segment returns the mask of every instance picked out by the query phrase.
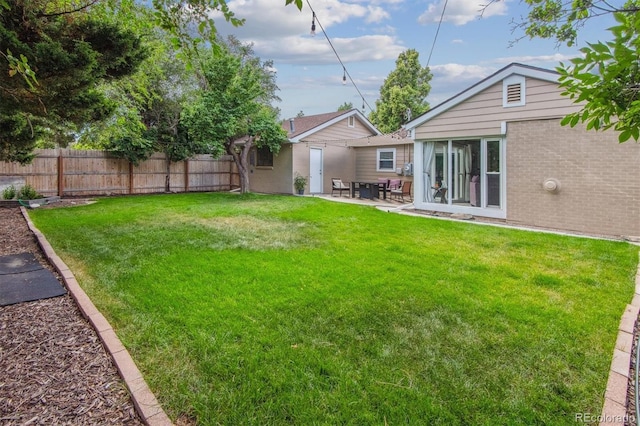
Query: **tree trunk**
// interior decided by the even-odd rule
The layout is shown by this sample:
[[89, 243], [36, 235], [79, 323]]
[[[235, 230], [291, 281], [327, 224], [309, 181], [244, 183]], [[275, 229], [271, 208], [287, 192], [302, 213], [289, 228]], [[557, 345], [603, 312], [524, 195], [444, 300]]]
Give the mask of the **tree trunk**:
[[233, 141], [226, 144], [227, 152], [232, 156], [237, 167], [240, 179], [240, 192], [244, 194], [250, 192], [249, 171], [249, 166], [248, 161], [249, 153], [253, 145], [253, 137], [249, 137], [240, 149]]
[[167, 158], [166, 161], [166, 168], [165, 187], [165, 192], [170, 192], [170, 176], [171, 162], [167, 154], [165, 154]]

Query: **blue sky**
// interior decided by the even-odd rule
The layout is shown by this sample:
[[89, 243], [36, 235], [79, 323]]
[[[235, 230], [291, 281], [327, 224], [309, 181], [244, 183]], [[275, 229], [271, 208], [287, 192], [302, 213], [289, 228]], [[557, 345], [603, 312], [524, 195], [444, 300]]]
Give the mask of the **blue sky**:
[[[606, 29], [613, 22], [608, 18], [599, 18], [588, 23], [580, 33], [579, 43], [576, 47], [556, 46], [556, 41], [524, 38], [511, 47], [511, 42], [522, 36], [522, 32], [513, 33], [511, 21], [527, 14], [529, 8], [518, 0], [493, 2], [480, 17], [482, 0], [448, 0], [443, 20], [429, 64], [433, 75], [431, 92], [427, 98], [431, 107], [438, 104], [510, 63], [515, 62], [551, 69], [579, 54], [579, 48], [586, 43], [610, 38]], [[246, 18], [245, 26], [234, 28], [226, 24], [219, 16], [215, 18], [221, 35], [233, 34], [242, 41], [253, 43], [256, 55], [264, 60], [273, 59], [281, 101], [277, 103], [283, 119], [293, 117], [301, 110], [307, 115], [336, 111], [343, 102], [352, 102], [355, 108], [362, 108], [363, 100], [352, 83], [342, 84], [343, 68], [316, 22], [316, 36], [310, 36], [312, 13], [306, 0], [302, 12], [293, 6], [284, 6], [284, 0], [232, 0], [227, 2], [238, 18]], [[433, 45], [445, 0], [378, 0], [372, 1], [308, 0], [348, 72], [365, 100], [365, 115], [369, 114], [379, 96], [379, 90], [388, 74], [395, 68], [395, 61], [400, 53], [410, 48], [418, 50], [421, 65], [425, 66]]]

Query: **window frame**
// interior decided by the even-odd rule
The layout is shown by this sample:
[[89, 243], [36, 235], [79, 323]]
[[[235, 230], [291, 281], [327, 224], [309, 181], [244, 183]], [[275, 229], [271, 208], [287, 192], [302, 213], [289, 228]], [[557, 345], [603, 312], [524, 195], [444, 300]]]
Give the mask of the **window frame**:
[[[396, 148], [378, 148], [376, 151], [376, 172], [395, 172], [397, 159], [396, 152]], [[392, 153], [392, 159], [381, 159], [381, 153]], [[381, 161], [387, 162], [392, 161], [391, 168], [381, 167]]]
[[355, 127], [355, 117], [353, 116], [349, 116], [347, 120], [348, 127], [352, 128]]
[[269, 147], [266, 146], [262, 147], [256, 147], [256, 168], [273, 168], [274, 158], [273, 152], [270, 151]]

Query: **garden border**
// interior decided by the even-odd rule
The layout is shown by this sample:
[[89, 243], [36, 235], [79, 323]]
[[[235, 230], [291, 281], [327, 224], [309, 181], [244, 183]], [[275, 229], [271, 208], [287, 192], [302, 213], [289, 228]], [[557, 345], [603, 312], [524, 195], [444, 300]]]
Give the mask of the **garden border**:
[[150, 426], [172, 426], [173, 424], [162, 408], [147, 384], [132, 358], [105, 317], [101, 314], [78, 283], [74, 275], [65, 263], [57, 255], [45, 237], [35, 226], [27, 214], [25, 207], [20, 207], [22, 214], [26, 221], [29, 228], [35, 236], [39, 245], [43, 251], [45, 256], [59, 274], [83, 315], [95, 330], [105, 348], [110, 355], [119, 373], [128, 389], [135, 407], [143, 422]]
[[630, 370], [632, 363], [631, 357], [633, 342], [634, 328], [640, 312], [640, 263], [635, 278], [635, 293], [631, 302], [626, 308], [621, 318], [618, 334], [614, 350], [606, 389], [604, 397], [604, 402], [602, 412], [600, 418], [600, 425], [617, 425], [624, 426], [627, 422], [627, 403], [628, 385]]

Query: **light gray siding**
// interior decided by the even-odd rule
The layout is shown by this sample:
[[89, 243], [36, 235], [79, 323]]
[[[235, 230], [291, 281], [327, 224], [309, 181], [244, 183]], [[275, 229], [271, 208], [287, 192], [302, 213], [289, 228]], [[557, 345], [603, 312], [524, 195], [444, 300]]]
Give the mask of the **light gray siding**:
[[483, 91], [437, 116], [416, 128], [415, 140], [487, 136], [501, 135], [503, 122], [537, 119], [556, 118], [578, 110], [579, 106], [575, 105], [569, 98], [559, 95], [562, 91], [556, 83], [539, 80], [531, 78], [526, 78], [525, 88], [526, 94], [526, 102], [525, 106], [509, 107], [503, 107], [503, 86], [502, 82], [497, 83]]
[[293, 148], [292, 144], [283, 144], [278, 154], [274, 154], [274, 158], [273, 167], [263, 167], [251, 166], [249, 179], [251, 191], [261, 193], [274, 193], [291, 194], [293, 191], [293, 178], [291, 173], [293, 157]]
[[396, 161], [395, 168], [402, 168], [404, 164], [413, 162], [413, 144], [404, 144], [395, 146], [379, 146], [355, 148], [356, 154], [355, 179], [361, 181], [368, 181], [375, 182], [379, 178], [410, 180], [414, 179], [410, 176], [398, 176], [395, 172], [377, 171], [377, 149], [382, 148], [396, 148]]
[[370, 129], [365, 126], [358, 120], [354, 118], [354, 127], [348, 127], [348, 118], [345, 118], [324, 129], [323, 129], [304, 139], [304, 141], [340, 141], [348, 139], [364, 138], [373, 134]]

